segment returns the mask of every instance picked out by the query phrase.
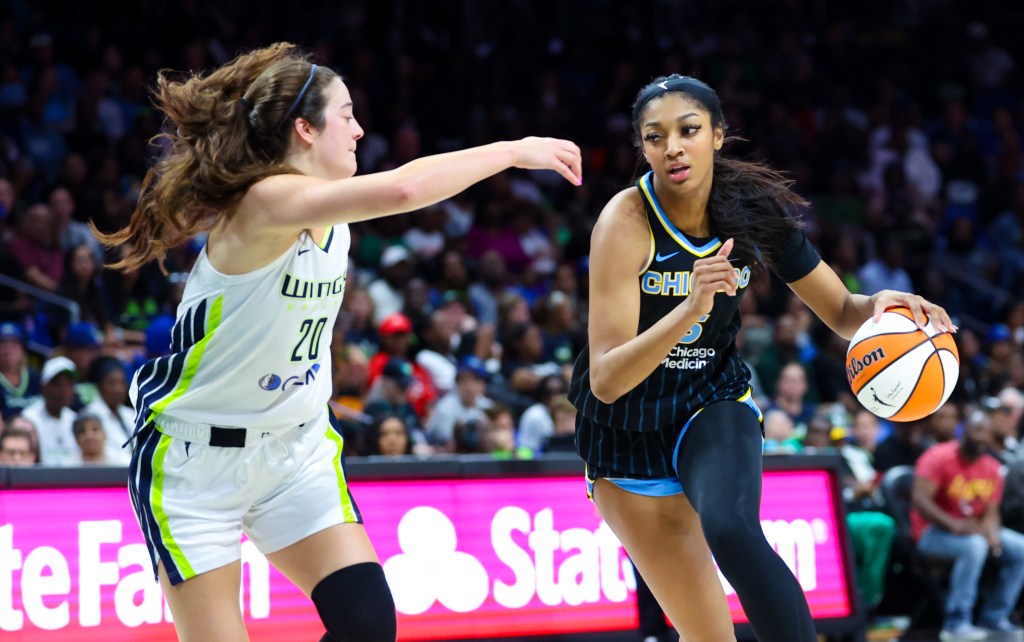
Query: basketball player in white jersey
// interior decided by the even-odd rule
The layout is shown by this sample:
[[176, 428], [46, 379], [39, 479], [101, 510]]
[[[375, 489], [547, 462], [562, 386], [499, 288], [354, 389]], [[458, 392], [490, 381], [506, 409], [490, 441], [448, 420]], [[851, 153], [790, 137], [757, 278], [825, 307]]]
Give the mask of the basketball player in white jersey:
[[395, 642], [396, 622], [393, 599], [344, 477], [341, 435], [326, 405], [331, 391], [330, 337], [344, 293], [350, 238], [347, 223], [419, 209], [454, 195], [481, 180], [510, 167], [555, 170], [576, 186], [581, 183], [580, 150], [570, 141], [531, 138], [422, 158], [391, 171], [356, 178], [356, 145], [364, 133], [354, 117], [350, 93], [336, 72], [308, 62], [291, 44], [282, 43], [242, 56], [209, 74], [178, 83], [161, 74], [156, 87], [159, 106], [172, 125], [169, 152], [148, 174], [129, 227], [101, 238], [109, 245], [123, 245], [125, 258], [113, 267], [132, 270], [200, 231], [210, 234], [189, 278], [170, 339], [172, 354], [146, 362], [130, 386], [137, 417], [130, 480], [131, 498], [181, 640], [230, 642], [248, 639], [239, 607], [241, 533], [245, 533], [280, 571], [311, 597], [327, 630], [323, 642]]

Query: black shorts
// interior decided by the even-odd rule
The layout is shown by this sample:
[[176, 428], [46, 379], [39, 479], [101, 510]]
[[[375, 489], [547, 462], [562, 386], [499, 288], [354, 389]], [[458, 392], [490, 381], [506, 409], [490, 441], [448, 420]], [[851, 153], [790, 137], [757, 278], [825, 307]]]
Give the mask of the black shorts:
[[[599, 478], [650, 479], [679, 478], [675, 464], [684, 435], [701, 413], [702, 407], [681, 426], [669, 426], [657, 431], [633, 431], [597, 424], [580, 415], [577, 420], [576, 433], [577, 451], [587, 464], [587, 477], [592, 480]], [[763, 416], [749, 391], [737, 400], [750, 408], [753, 413], [751, 417], [760, 423], [763, 435]], [[726, 401], [714, 403], [736, 403]]]

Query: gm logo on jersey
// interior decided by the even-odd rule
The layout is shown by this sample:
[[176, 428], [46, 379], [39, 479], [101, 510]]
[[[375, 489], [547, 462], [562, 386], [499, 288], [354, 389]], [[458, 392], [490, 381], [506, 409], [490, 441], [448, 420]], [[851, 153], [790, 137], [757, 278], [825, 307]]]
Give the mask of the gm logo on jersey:
[[296, 387], [305, 385], [309, 385], [314, 382], [320, 367], [320, 363], [315, 363], [301, 375], [292, 375], [282, 381], [281, 377], [272, 373], [264, 375], [259, 379], [258, 384], [263, 390], [272, 391], [280, 389], [283, 392]]

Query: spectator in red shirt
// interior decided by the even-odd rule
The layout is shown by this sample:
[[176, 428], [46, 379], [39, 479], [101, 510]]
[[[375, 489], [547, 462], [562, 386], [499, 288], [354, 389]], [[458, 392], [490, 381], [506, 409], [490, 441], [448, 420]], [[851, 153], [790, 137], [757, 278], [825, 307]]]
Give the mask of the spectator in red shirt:
[[[926, 450], [916, 463], [913, 492], [912, 531], [920, 551], [929, 556], [953, 561], [943, 627], [939, 638], [945, 642], [989, 639], [991, 633], [1001, 639], [1024, 639], [1024, 630], [1010, 622], [1009, 617], [1024, 584], [1024, 535], [1001, 526], [999, 509], [1003, 488], [999, 462], [986, 452], [991, 447], [994, 436], [990, 418], [980, 411], [968, 418], [962, 439], [937, 444]], [[978, 617], [978, 626], [971, 624], [982, 569], [991, 554], [999, 566], [997, 584], [985, 600]]]
[[[389, 359], [396, 356], [405, 359], [408, 352], [413, 329], [412, 324], [408, 317], [400, 313], [394, 313], [384, 318], [377, 329], [381, 344], [381, 350], [371, 358], [367, 370], [367, 388], [371, 387], [382, 372]], [[413, 380], [407, 388], [406, 396], [421, 421], [426, 417], [428, 411], [437, 399], [438, 396], [430, 374], [417, 363], [411, 363]]]

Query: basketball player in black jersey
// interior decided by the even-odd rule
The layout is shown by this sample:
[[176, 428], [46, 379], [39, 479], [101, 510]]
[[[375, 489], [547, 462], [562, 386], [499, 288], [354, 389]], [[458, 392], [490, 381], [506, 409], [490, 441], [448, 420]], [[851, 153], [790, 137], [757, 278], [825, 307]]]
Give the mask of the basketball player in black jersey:
[[723, 112], [715, 91], [696, 79], [675, 75], [656, 79], [640, 91], [633, 109], [634, 131], [650, 170], [636, 185], [615, 195], [601, 214], [594, 231], [591, 252], [589, 343], [576, 362], [570, 396], [578, 409], [577, 446], [586, 462], [592, 497], [680, 633], [688, 641], [733, 640], [734, 632], [724, 593], [708, 550], [736, 591], [759, 641], [799, 642], [816, 640], [812, 619], [799, 583], [766, 541], [759, 523], [761, 484], [761, 414], [750, 398], [749, 373], [733, 343], [740, 326], [739, 302], [754, 272], [772, 269], [832, 330], [849, 339], [866, 319], [896, 305], [909, 307], [922, 327], [927, 314], [941, 331], [956, 330], [945, 311], [915, 295], [887, 290], [870, 297], [851, 294], [808, 242], [798, 217], [806, 203], [788, 188], [791, 183], [770, 168], [723, 157], [719, 152], [726, 138]]

